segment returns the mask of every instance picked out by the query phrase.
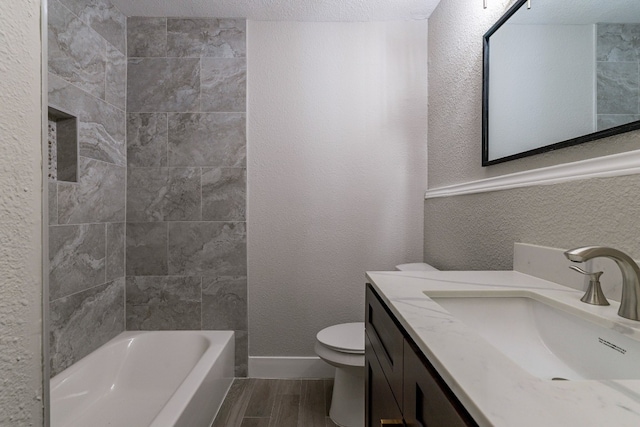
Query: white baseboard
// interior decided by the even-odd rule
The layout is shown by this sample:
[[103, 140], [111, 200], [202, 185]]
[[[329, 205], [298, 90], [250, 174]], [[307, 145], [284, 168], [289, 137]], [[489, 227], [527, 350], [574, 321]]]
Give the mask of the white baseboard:
[[318, 357], [255, 357], [249, 357], [248, 366], [248, 373], [250, 378], [333, 378], [336, 369], [322, 360]]

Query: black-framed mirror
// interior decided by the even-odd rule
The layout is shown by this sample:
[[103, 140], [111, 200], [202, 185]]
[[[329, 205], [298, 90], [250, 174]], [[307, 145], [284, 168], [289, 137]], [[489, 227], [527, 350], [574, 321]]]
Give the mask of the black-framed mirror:
[[610, 136], [640, 128], [640, 0], [531, 0], [531, 8], [527, 9], [527, 0], [519, 0], [484, 34], [483, 70], [482, 165], [487, 166]]

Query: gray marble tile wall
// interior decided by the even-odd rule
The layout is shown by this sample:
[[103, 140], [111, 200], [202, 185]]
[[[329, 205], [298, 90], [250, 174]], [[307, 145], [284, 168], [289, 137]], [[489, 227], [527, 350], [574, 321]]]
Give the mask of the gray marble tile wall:
[[51, 176], [49, 181], [50, 325], [51, 375], [57, 374], [125, 329], [125, 243], [126, 161], [126, 18], [107, 0], [49, 0], [48, 35], [49, 105], [78, 117], [79, 153], [77, 182], [61, 182]]
[[598, 130], [606, 129], [640, 119], [640, 24], [626, 24], [602, 23], [597, 25], [596, 57], [597, 95], [597, 126]]
[[192, 19], [128, 17], [127, 22], [127, 112], [126, 297], [126, 329], [131, 330], [167, 330], [190, 329], [236, 330], [236, 375], [247, 375], [247, 343], [246, 184], [246, 25], [243, 19]]

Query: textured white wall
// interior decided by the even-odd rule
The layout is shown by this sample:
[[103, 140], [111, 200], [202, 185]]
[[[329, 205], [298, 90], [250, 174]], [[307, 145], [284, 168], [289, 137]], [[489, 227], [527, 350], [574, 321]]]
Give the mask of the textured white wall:
[[426, 188], [427, 21], [410, 21], [375, 23], [298, 23], [249, 21], [248, 26], [248, 225], [249, 347], [250, 356], [312, 356], [315, 334], [324, 327], [341, 322], [364, 320], [364, 270], [391, 270], [396, 263], [422, 260], [423, 195]]
[[0, 426], [42, 425], [41, 304], [42, 287], [41, 226], [42, 171], [41, 165], [41, 85], [40, 0], [25, 0], [17, 7], [13, 2], [0, 2], [0, 120], [0, 374]]

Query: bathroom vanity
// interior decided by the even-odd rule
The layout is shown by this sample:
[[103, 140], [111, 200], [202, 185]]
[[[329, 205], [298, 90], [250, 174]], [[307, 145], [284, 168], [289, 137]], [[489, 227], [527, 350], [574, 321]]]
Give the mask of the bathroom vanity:
[[[632, 426], [640, 426], [640, 323], [617, 316], [617, 302], [608, 307], [595, 307], [580, 302], [582, 292], [514, 271], [468, 272], [401, 272], [368, 272], [366, 295], [366, 426], [427, 426], [431, 427], [492, 426]], [[550, 358], [538, 352], [529, 336], [532, 330], [542, 336], [550, 350]], [[533, 318], [529, 326], [525, 317]], [[485, 307], [486, 314], [476, 308]]]
[[453, 427], [476, 426], [476, 424], [410, 337], [390, 312], [369, 283], [366, 290], [365, 385], [367, 391], [365, 405], [366, 427], [384, 425], [404, 426], [403, 422], [410, 426]]

